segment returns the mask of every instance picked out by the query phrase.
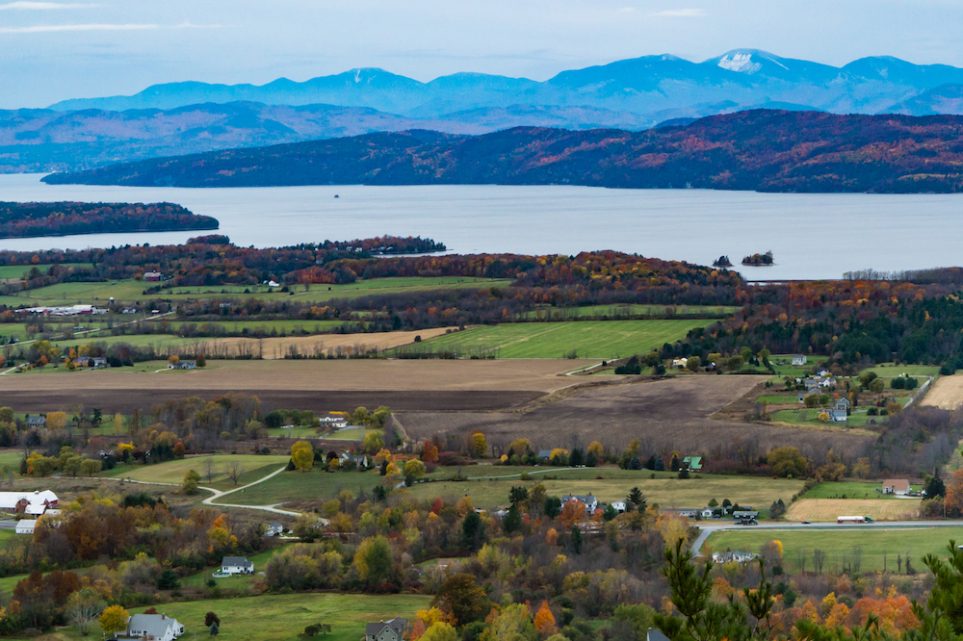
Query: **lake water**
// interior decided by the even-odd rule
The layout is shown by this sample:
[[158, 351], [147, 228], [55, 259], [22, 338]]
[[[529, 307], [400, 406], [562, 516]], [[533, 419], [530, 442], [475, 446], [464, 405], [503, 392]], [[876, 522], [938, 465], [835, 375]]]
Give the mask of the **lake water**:
[[[750, 279], [839, 278], [845, 271], [868, 268], [888, 271], [963, 264], [963, 195], [770, 194], [700, 190], [624, 190], [563, 186], [447, 186], [369, 187], [364, 186], [195, 189], [44, 185], [39, 175], [0, 175], [0, 201], [50, 201], [173, 202], [220, 220], [222, 232], [238, 245], [271, 246], [317, 241], [354, 239], [386, 234], [427, 236], [445, 243], [454, 252], [575, 253], [582, 250], [610, 249], [707, 264], [724, 253], [736, 263], [746, 254], [772, 250], [777, 264], [767, 268], [739, 268]], [[102, 234], [66, 237], [0, 240], [0, 248], [22, 250], [99, 247], [131, 243], [163, 244], [183, 241], [197, 233]]]

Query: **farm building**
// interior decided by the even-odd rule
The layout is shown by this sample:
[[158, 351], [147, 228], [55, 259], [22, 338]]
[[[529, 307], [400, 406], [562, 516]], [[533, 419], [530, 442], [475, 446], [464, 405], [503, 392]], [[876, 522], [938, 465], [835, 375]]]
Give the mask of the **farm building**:
[[882, 484], [882, 493], [887, 495], [904, 496], [908, 496], [911, 491], [911, 486], [909, 480], [905, 479], [885, 479]]
[[25, 420], [26, 424], [28, 428], [44, 428], [46, 425], [46, 415], [42, 414], [27, 414]]
[[180, 360], [176, 362], [169, 363], [168, 367], [169, 369], [192, 370], [197, 368], [197, 360], [186, 360]]
[[740, 551], [730, 551], [728, 550], [724, 552], [714, 552], [712, 555], [712, 560], [716, 563], [727, 563], [731, 562], [740, 563], [747, 563], [757, 558], [756, 554], [750, 552]]
[[407, 626], [407, 620], [402, 618], [394, 618], [387, 621], [366, 624], [364, 641], [403, 641], [404, 632]]
[[229, 575], [250, 574], [254, 574], [254, 563], [245, 557], [231, 556], [227, 556], [222, 559], [221, 573]]
[[58, 504], [58, 496], [49, 490], [29, 492], [0, 492], [0, 511], [5, 511], [33, 515], [42, 515], [50, 508], [56, 508]]
[[146, 271], [143, 276], [143, 280], [149, 282], [160, 282], [163, 278], [163, 273], [156, 271]]
[[175, 619], [162, 614], [135, 614], [129, 618], [125, 635], [116, 637], [120, 641], [150, 639], [154, 641], [173, 641], [184, 634], [184, 626]]
[[646, 641], [671, 641], [668, 637], [657, 628], [650, 628], [647, 630]]
[[36, 519], [24, 519], [17, 522], [15, 530], [15, 533], [19, 535], [33, 535], [37, 521]]
[[274, 536], [281, 536], [284, 532], [285, 529], [283, 524], [277, 521], [275, 521], [270, 523], [266, 525], [265, 535], [273, 537]]
[[613, 509], [617, 512], [621, 513], [625, 513], [627, 510], [627, 505], [625, 501], [612, 501], [610, 504]]
[[802, 366], [806, 365], [807, 361], [807, 355], [797, 354], [796, 355], [792, 355], [791, 360], [791, 364], [794, 366]]

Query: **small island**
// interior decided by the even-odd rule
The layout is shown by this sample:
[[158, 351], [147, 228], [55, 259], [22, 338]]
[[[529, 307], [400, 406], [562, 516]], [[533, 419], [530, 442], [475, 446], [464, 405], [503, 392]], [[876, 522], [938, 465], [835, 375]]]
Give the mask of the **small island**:
[[722, 255], [712, 263], [712, 267], [727, 268], [732, 267], [732, 263], [727, 255]]
[[219, 221], [211, 216], [197, 215], [180, 205], [169, 203], [92, 203], [63, 201], [65, 202], [0, 202], [0, 239], [107, 233], [212, 230], [219, 228]]
[[771, 250], [761, 254], [757, 253], [744, 257], [741, 262], [743, 265], [750, 266], [772, 266], [774, 261], [772, 252]]

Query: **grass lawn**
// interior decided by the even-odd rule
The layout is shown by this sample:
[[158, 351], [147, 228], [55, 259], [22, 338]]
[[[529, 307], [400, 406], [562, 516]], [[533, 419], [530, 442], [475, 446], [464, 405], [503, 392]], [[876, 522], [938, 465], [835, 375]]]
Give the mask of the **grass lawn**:
[[[806, 492], [804, 497], [808, 499], [837, 499], [841, 498], [858, 499], [877, 499], [898, 500], [902, 501], [907, 499], [898, 499], [891, 495], [881, 494], [882, 483], [877, 481], [862, 481], [852, 480], [850, 481], [830, 482], [820, 483]], [[912, 485], [913, 489], [919, 491], [923, 487], [919, 485]]]
[[[491, 508], [507, 504], [509, 489], [517, 485], [531, 487], [538, 483], [544, 484], [549, 494], [560, 496], [570, 493], [585, 494], [592, 493], [603, 501], [622, 500], [633, 486], [640, 487], [651, 503], [665, 507], [702, 507], [713, 497], [720, 503], [725, 499], [766, 510], [775, 499], [781, 498], [786, 502], [802, 488], [803, 481], [795, 480], [713, 475], [703, 475], [699, 478], [679, 480], [674, 473], [625, 470], [614, 467], [587, 468], [521, 467], [480, 465], [458, 468], [440, 468], [426, 477], [429, 481], [401, 490], [422, 499], [430, 499], [439, 496], [451, 500], [470, 494], [478, 508]], [[343, 489], [357, 494], [361, 491], [369, 492], [383, 480], [376, 471], [363, 472], [351, 471], [331, 473], [315, 469], [308, 473], [286, 472], [267, 481], [232, 495], [232, 501], [266, 505], [304, 500], [321, 501], [334, 497]]]
[[348, 299], [371, 295], [385, 295], [416, 291], [448, 290], [507, 286], [511, 281], [504, 279], [489, 279], [453, 276], [449, 277], [399, 277], [364, 280], [349, 284], [292, 286], [290, 292], [283, 292], [263, 286], [230, 285], [216, 286], [178, 287], [147, 295], [143, 293], [148, 284], [132, 279], [87, 283], [60, 283], [7, 296], [0, 296], [0, 303], [12, 306], [60, 305], [80, 303], [91, 304], [105, 304], [112, 296], [117, 302], [126, 303], [160, 299], [178, 301], [185, 301], [197, 299], [224, 298], [279, 300], [283, 297], [300, 302], [320, 302], [335, 299]]
[[[288, 462], [289, 457], [284, 455], [215, 454], [192, 456], [182, 459], [150, 465], [135, 464], [131, 465], [118, 465], [114, 468], [105, 472], [106, 476], [126, 478], [146, 482], [180, 484], [188, 471], [192, 469], [202, 476], [200, 485], [209, 485], [219, 489], [230, 489], [235, 486], [228, 476], [228, 466], [237, 463], [242, 467], [238, 485], [249, 483], [268, 474]], [[206, 470], [208, 460], [213, 461], [213, 474], [209, 483]]]
[[690, 330], [708, 325], [708, 320], [628, 320], [624, 321], [589, 321], [510, 323], [491, 326], [480, 326], [434, 338], [412, 346], [407, 346], [396, 351], [427, 353], [451, 352], [465, 356], [478, 355], [493, 355], [499, 358], [562, 358], [574, 355], [579, 358], [608, 358], [625, 357], [646, 352], [684, 337]]
[[862, 572], [887, 570], [895, 573], [897, 567], [896, 556], [911, 557], [914, 568], [918, 571], [926, 571], [921, 558], [929, 552], [945, 557], [949, 539], [963, 541], [963, 527], [878, 529], [860, 528], [846, 530], [846, 526], [831, 526], [826, 528], [803, 530], [753, 530], [716, 532], [709, 537], [708, 545], [714, 552], [728, 549], [757, 552], [764, 543], [777, 539], [784, 545], [784, 566], [790, 573], [802, 570], [805, 563], [805, 571], [813, 571], [813, 550], [823, 550], [826, 556], [823, 572], [838, 573], [845, 563], [851, 563], [859, 551]]
[[183, 578], [179, 581], [182, 587], [204, 588], [210, 580], [214, 580], [218, 588], [235, 591], [248, 591], [256, 581], [263, 578], [267, 563], [274, 554], [281, 550], [284, 546], [278, 546], [254, 555], [250, 555], [246, 557], [254, 563], [255, 575], [238, 575], [214, 579], [211, 574], [221, 568], [207, 568], [195, 574]]
[[845, 423], [824, 422], [818, 419], [819, 414], [826, 410], [819, 408], [801, 408], [799, 409], [787, 409], [775, 411], [770, 414], [773, 421], [797, 425], [808, 425], [819, 426], [831, 429], [841, 429], [865, 427], [871, 428], [886, 421], [887, 416], [871, 416], [867, 414], [865, 408], [858, 408], [853, 411]]
[[[338, 430], [334, 432], [322, 435], [325, 440], [341, 440], [355, 442], [361, 442], [365, 435], [366, 431], [364, 427], [348, 427], [350, 428]], [[372, 430], [379, 432], [383, 432], [383, 430]]]
[[[221, 620], [219, 641], [299, 641], [299, 635], [308, 624], [327, 623], [333, 628], [331, 634], [324, 637], [325, 641], [356, 641], [363, 636], [365, 623], [399, 616], [413, 619], [416, 611], [427, 607], [431, 600], [431, 596], [413, 595], [378, 595], [319, 593], [308, 593], [207, 600], [161, 604], [156, 606], [158, 611], [178, 619], [185, 627], [186, 631], [180, 641], [188, 641], [212, 638], [203, 624], [205, 612], [215, 611]], [[72, 629], [63, 629], [56, 633], [42, 637], [40, 641], [62, 641], [86, 638]], [[145, 611], [146, 607], [131, 609], [132, 614]]]
[[0, 450], [0, 470], [7, 468], [18, 469], [21, 460], [23, 456], [23, 450], [15, 448], [5, 448]]
[[594, 305], [574, 307], [546, 307], [527, 312], [522, 317], [527, 320], [556, 321], [583, 319], [621, 319], [682, 316], [721, 319], [733, 314], [741, 308], [733, 306], [687, 305], [668, 306], [664, 305], [632, 304], [611, 304], [609, 305]]
[[756, 398], [756, 402], [766, 404], [798, 404], [798, 393], [786, 393], [784, 394], [763, 394]]
[[927, 377], [936, 377], [939, 373], [939, 366], [931, 365], [922, 365], [902, 364], [884, 363], [864, 370], [859, 373], [874, 372], [881, 378], [890, 379], [899, 377], [905, 374], [920, 379], [918, 383], [922, 384]]

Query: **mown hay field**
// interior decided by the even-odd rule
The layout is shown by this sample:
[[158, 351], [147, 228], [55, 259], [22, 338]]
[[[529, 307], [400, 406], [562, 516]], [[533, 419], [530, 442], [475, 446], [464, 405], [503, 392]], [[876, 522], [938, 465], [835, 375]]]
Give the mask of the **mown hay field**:
[[879, 521], [913, 520], [919, 516], [920, 501], [915, 499], [833, 499], [803, 498], [792, 504], [787, 511], [786, 518], [795, 521], [834, 522], [840, 516], [867, 516]]
[[491, 326], [479, 326], [435, 338], [400, 350], [411, 353], [445, 353], [466, 356], [491, 356], [499, 358], [563, 358], [570, 357], [611, 359], [645, 353], [666, 343], [672, 343], [684, 337], [692, 329], [704, 327], [713, 321], [704, 319], [689, 320], [633, 320], [508, 323]]
[[[915, 571], [926, 571], [922, 561], [923, 555], [931, 553], [945, 558], [950, 539], [963, 540], [963, 527], [915, 528], [849, 528], [845, 526], [823, 528], [783, 530], [730, 530], [713, 533], [709, 538], [703, 552], [733, 550], [758, 553], [764, 544], [777, 539], [783, 544], [783, 566], [791, 573], [802, 571], [815, 572], [813, 556], [817, 550], [825, 555], [823, 573], [839, 574], [846, 565], [852, 566], [858, 559], [861, 572], [883, 571], [898, 572], [897, 556], [911, 559]], [[905, 573], [905, 562], [902, 567]]]

